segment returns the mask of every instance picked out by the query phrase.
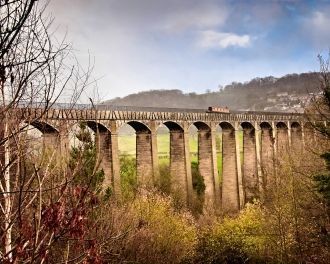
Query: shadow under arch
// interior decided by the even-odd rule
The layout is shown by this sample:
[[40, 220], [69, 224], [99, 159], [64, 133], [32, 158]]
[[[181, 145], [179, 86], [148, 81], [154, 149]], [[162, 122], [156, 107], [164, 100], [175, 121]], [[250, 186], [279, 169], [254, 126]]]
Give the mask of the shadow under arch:
[[221, 122], [220, 121], [219, 125], [223, 131], [231, 131], [235, 130], [234, 126], [230, 123], [225, 121]]
[[179, 124], [173, 121], [167, 121], [162, 124], [165, 125], [169, 130], [170, 131], [174, 131], [183, 132], [184, 130]]
[[277, 151], [279, 152], [279, 156], [284, 153], [285, 153], [289, 146], [289, 142], [288, 127], [286, 123], [281, 121], [276, 123], [276, 143]]
[[26, 122], [27, 124], [32, 126], [34, 127], [44, 134], [59, 134], [59, 132], [55, 127], [51, 125], [46, 122], [42, 121], [34, 121], [29, 123], [27, 122]]
[[[45, 137], [50, 136], [52, 136], [57, 137], [58, 133], [54, 131], [54, 133], [48, 134], [44, 130], [42, 131], [38, 128], [30, 123], [25, 121], [21, 121], [23, 122], [19, 122], [19, 126], [20, 142], [21, 143], [24, 150], [24, 151], [28, 149], [31, 154], [30, 158], [35, 158], [33, 157], [35, 154], [40, 156], [42, 148], [44, 144], [43, 144]], [[3, 134], [1, 134], [2, 138], [1, 137], [1, 141], [5, 142], [8, 138], [3, 138]]]
[[131, 126], [136, 132], [142, 133], [146, 133], [150, 134], [151, 132], [150, 128], [148, 126], [141, 122], [137, 121], [130, 121], [126, 123]]
[[259, 125], [262, 131], [263, 130], [272, 130], [272, 125], [268, 122], [264, 121], [259, 124]]
[[103, 133], [108, 133], [106, 132], [110, 133], [111, 132], [110, 129], [109, 129], [104, 125], [96, 121], [92, 121], [90, 120], [82, 123], [86, 124], [90, 129], [92, 129], [94, 133], [98, 133], [96, 132]]
[[314, 125], [310, 122], [305, 122], [303, 126], [304, 126], [304, 129], [311, 130], [315, 129], [314, 128]]
[[304, 143], [305, 143], [307, 147], [311, 147], [316, 140], [316, 135], [315, 124], [314, 124], [311, 122], [305, 122], [303, 125], [303, 137]]
[[288, 129], [288, 127], [286, 123], [282, 121], [280, 121], [276, 123], [276, 128], [279, 129], [284, 130]]
[[197, 128], [198, 131], [210, 131], [211, 129], [207, 124], [201, 121], [197, 121], [192, 124], [193, 125]]
[[301, 130], [302, 127], [300, 123], [298, 122], [292, 122], [291, 125], [290, 124], [292, 130]]
[[240, 124], [243, 130], [252, 130], [256, 128], [249, 122], [245, 122], [247, 121], [243, 122]]
[[69, 144], [65, 144], [65, 142], [61, 140], [60, 131], [56, 128], [48, 123], [44, 121], [36, 120], [38, 121], [28, 122], [24, 122], [27, 124], [35, 128], [41, 132], [42, 134], [42, 148], [43, 150], [50, 149], [58, 151], [60, 153], [63, 151], [65, 151], [66, 147]]

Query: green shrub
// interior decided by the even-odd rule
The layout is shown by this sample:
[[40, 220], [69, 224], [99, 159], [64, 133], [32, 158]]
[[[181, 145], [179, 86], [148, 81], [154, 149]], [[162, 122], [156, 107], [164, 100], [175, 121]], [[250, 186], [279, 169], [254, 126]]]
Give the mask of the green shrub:
[[265, 250], [267, 237], [265, 234], [265, 221], [262, 209], [259, 203], [255, 204], [248, 204], [246, 208], [235, 218], [226, 218], [222, 221], [217, 221], [213, 224], [211, 226], [202, 228], [199, 238], [195, 263], [254, 263], [259, 261]]
[[195, 216], [199, 215], [203, 213], [204, 198], [204, 194], [206, 186], [205, 185], [204, 180], [199, 171], [199, 167], [197, 162], [191, 162], [191, 167], [192, 179], [193, 189], [194, 191], [192, 199], [190, 206], [190, 209]]
[[80, 124], [80, 130], [76, 135], [82, 142], [82, 144], [76, 147], [72, 147], [69, 158], [69, 167], [71, 170], [76, 172], [74, 179], [76, 185], [89, 186], [93, 191], [100, 192], [102, 189], [102, 184], [104, 180], [104, 170], [99, 168], [99, 164], [97, 164], [97, 152], [95, 142], [92, 141], [90, 133], [84, 124]]
[[137, 189], [137, 185], [136, 166], [136, 158], [128, 155], [123, 155], [121, 156], [120, 157], [120, 169], [121, 185], [122, 195], [124, 199], [132, 199], [135, 195]]
[[203, 196], [205, 191], [206, 186], [205, 186], [203, 177], [201, 175], [199, 171], [199, 167], [197, 162], [192, 162], [191, 164], [192, 180], [193, 188], [196, 192], [198, 196]]
[[320, 158], [324, 159], [324, 160], [326, 164], [326, 170], [323, 174], [319, 174], [315, 176], [314, 175], [315, 186], [316, 184], [316, 189], [323, 197], [329, 206], [330, 206], [330, 152], [326, 152], [320, 156], [322, 157]]

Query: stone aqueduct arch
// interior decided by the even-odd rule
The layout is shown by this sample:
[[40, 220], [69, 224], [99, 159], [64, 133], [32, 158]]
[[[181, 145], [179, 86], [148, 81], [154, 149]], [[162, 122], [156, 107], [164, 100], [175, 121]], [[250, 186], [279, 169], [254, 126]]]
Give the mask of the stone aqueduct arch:
[[[159, 178], [158, 169], [157, 142], [157, 129], [160, 125], [164, 125], [169, 129], [170, 137], [170, 169], [173, 188], [181, 192], [183, 198], [189, 202], [192, 194], [192, 183], [189, 144], [189, 127], [195, 125], [198, 131], [198, 160], [200, 173], [206, 186], [205, 195], [206, 204], [228, 211], [237, 211], [247, 202], [252, 200], [263, 188], [269, 179], [263, 178], [263, 169], [273, 167], [273, 158], [279, 151], [292, 146], [302, 146], [306, 138], [313, 136], [312, 126], [298, 114], [287, 115], [279, 113], [267, 115], [263, 113], [231, 114], [155, 112], [106, 111], [71, 110], [71, 112], [58, 110], [54, 110], [37, 122], [29, 123], [42, 132], [47, 144], [57, 145], [60, 141], [61, 149], [66, 147], [67, 142], [66, 137], [71, 126], [80, 121], [85, 122], [87, 126], [95, 132], [100, 162], [106, 176], [105, 185], [113, 187], [115, 194], [120, 195], [120, 182], [118, 148], [118, 129], [124, 124], [130, 125], [136, 131], [136, 157], [138, 182], [147, 185], [151, 185]], [[222, 130], [222, 179], [220, 183], [217, 168], [217, 162], [215, 137], [216, 129], [220, 126]], [[242, 165], [238, 145], [239, 138], [238, 134], [239, 128], [243, 131], [243, 158]]]

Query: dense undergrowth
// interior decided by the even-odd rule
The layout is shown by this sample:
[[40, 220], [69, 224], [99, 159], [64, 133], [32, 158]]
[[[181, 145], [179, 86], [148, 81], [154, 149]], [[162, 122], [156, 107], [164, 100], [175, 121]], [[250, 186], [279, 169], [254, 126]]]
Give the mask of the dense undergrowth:
[[[47, 193], [43, 194], [43, 202], [34, 206], [41, 206], [38, 236], [42, 234], [52, 239], [52, 243], [40, 249], [35, 257], [36, 262], [42, 257], [49, 263], [208, 263], [327, 263], [330, 257], [329, 209], [326, 197], [319, 190], [319, 184], [314, 181], [315, 176], [322, 172], [327, 173], [327, 168], [319, 154], [328, 148], [328, 141], [322, 141], [321, 147], [311, 149], [301, 154], [301, 149], [287, 151], [279, 154], [280, 159], [276, 160], [276, 170], [264, 168], [264, 176], [267, 180], [263, 195], [255, 194], [259, 198], [248, 204], [235, 215], [225, 215], [219, 210], [210, 210], [204, 207], [204, 195], [205, 185], [199, 172], [197, 163], [192, 164], [193, 189], [194, 195], [188, 207], [172, 190], [169, 166], [163, 163], [160, 167], [160, 181], [153, 189], [141, 187], [137, 181], [135, 159], [129, 156], [122, 156], [120, 160], [121, 185], [122, 197], [114, 197], [110, 186], [103, 186], [104, 173], [99, 167], [94, 144], [89, 140], [80, 146], [72, 149], [68, 166], [74, 176], [70, 182], [65, 182], [62, 188], [54, 190], [49, 198]], [[24, 246], [35, 238], [32, 228], [37, 216], [27, 211], [22, 224], [14, 233], [18, 240], [18, 246], [15, 250], [16, 263], [29, 257], [29, 251]], [[53, 180], [60, 179], [60, 171], [54, 170]]]
[[[205, 187], [193, 165], [195, 204], [188, 208], [179, 205], [170, 191], [169, 171], [165, 166], [160, 169], [163, 180], [159, 186], [152, 190], [146, 190], [139, 187], [135, 181], [134, 159], [123, 157], [121, 161], [121, 176], [126, 178], [122, 185], [124, 197], [121, 202], [110, 201], [100, 206], [98, 214], [103, 216], [97, 219], [104, 230], [111, 229], [112, 238], [99, 246], [99, 254], [106, 263], [326, 263], [330, 256], [328, 248], [330, 240], [328, 231], [329, 219], [329, 213], [322, 197], [318, 193], [312, 178], [324, 166], [319, 156], [311, 153], [303, 156], [293, 152], [282, 156], [277, 165], [276, 175], [269, 173], [269, 180], [266, 194], [262, 201], [256, 200], [252, 203], [246, 204], [245, 208], [238, 214], [229, 216], [218, 214], [203, 210], [203, 192]], [[100, 237], [95, 240], [102, 239], [102, 232]]]

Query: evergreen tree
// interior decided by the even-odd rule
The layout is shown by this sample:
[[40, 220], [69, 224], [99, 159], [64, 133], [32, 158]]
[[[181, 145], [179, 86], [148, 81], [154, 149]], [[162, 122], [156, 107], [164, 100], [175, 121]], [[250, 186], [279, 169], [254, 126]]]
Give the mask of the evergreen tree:
[[77, 164], [79, 164], [79, 169], [76, 175], [75, 180], [77, 184], [88, 187], [97, 192], [100, 192], [102, 189], [102, 183], [104, 179], [104, 170], [99, 168], [99, 164], [97, 164], [97, 154], [95, 142], [92, 140], [92, 136], [86, 125], [84, 123], [80, 123], [79, 126], [80, 130], [75, 136], [83, 143], [78, 146], [74, 146], [71, 150], [70, 155], [70, 169], [77, 169]]
[[[313, 108], [316, 115], [325, 121], [317, 124], [315, 127], [328, 141], [330, 138], [330, 133], [329, 126], [326, 124], [330, 122], [330, 78], [329, 65], [330, 53], [327, 60], [325, 60], [319, 55], [320, 66], [321, 82], [321, 86], [320, 84], [322, 94], [321, 98], [318, 98], [315, 103]], [[329, 206], [330, 204], [330, 149], [321, 155], [324, 160], [326, 164], [326, 171], [314, 177], [314, 182], [315, 180], [317, 190], [323, 197], [326, 201]]]

